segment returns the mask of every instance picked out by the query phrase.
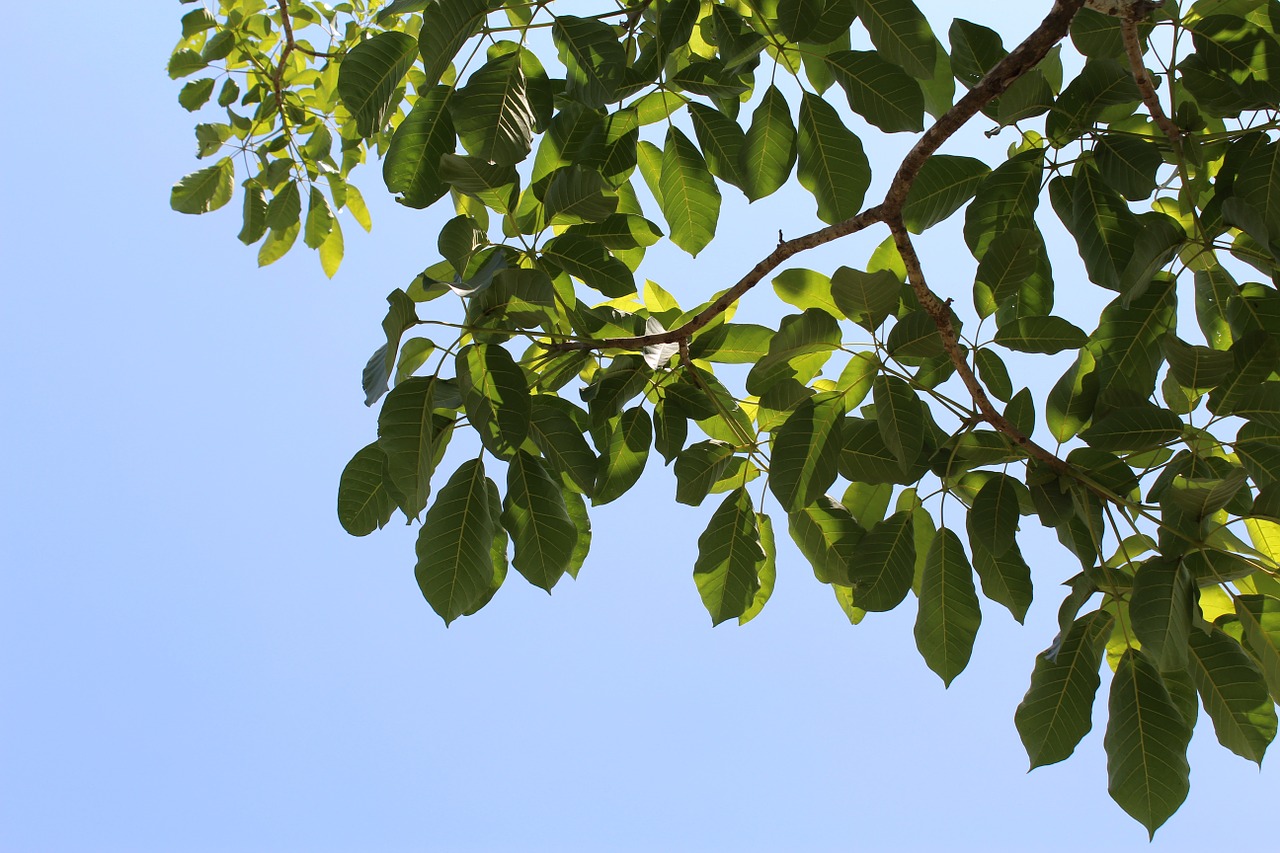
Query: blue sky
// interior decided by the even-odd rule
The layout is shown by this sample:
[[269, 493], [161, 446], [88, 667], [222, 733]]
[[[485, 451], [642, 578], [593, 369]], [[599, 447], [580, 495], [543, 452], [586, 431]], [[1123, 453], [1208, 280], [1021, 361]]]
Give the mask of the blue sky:
[[[376, 219], [372, 236], [346, 220], [347, 260], [332, 283], [303, 248], [264, 271], [236, 240], [238, 203], [211, 217], [183, 217], [168, 210], [169, 185], [194, 168], [192, 126], [163, 70], [183, 10], [176, 2], [140, 4], [131, 16], [118, 4], [77, 3], [58, 12], [13, 11], [0, 67], [10, 130], [0, 141], [6, 171], [0, 234], [6, 294], [0, 324], [6, 406], [0, 429], [8, 452], [0, 508], [0, 851], [337, 850], [1192, 850], [1270, 823], [1278, 778], [1220, 749], [1205, 718], [1191, 747], [1192, 794], [1154, 841], [1107, 798], [1101, 715], [1071, 761], [1030, 773], [1012, 721], [1036, 655], [1053, 637], [1059, 582], [1077, 571], [1072, 558], [1026, 518], [1024, 545], [1040, 592], [1024, 627], [988, 604], [970, 668], [946, 691], [915, 653], [910, 605], [852, 628], [788, 541], [782, 546], [776, 594], [755, 623], [711, 629], [690, 576], [698, 535], [714, 507], [675, 506], [673, 477], [653, 461], [638, 490], [592, 514], [595, 540], [581, 577], [546, 596], [514, 575], [489, 607], [446, 631], [413, 582], [413, 529], [396, 526], [362, 540], [345, 535], [333, 514], [337, 476], [352, 453], [373, 438], [376, 412], [363, 407], [359, 371], [378, 342], [385, 295], [431, 261], [438, 218], [390, 205], [374, 167], [361, 176]], [[812, 200], [784, 192], [776, 202], [727, 207], [719, 242], [696, 260], [666, 255], [646, 272], [691, 304], [737, 277], [761, 245], [812, 220]], [[934, 286], [966, 307], [972, 262], [952, 234], [923, 241], [940, 272]], [[1066, 316], [1087, 317], [1098, 299], [1082, 276], [1062, 261], [1057, 275]], [[1016, 35], [1035, 17], [1011, 2], [977, 7], [969, 16]], [[818, 270], [863, 261], [880, 234], [805, 260]], [[895, 137], [871, 154], [883, 170], [905, 142]], [[764, 288], [743, 312], [771, 310]]]

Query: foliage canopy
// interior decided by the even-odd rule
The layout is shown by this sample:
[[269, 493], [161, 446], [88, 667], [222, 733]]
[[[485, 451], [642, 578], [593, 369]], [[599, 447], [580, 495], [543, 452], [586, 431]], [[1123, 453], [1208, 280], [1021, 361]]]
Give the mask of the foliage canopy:
[[[482, 609], [514, 569], [546, 591], [584, 565], [590, 541], [589, 508], [622, 498], [656, 455], [674, 470], [678, 503], [716, 502], [692, 574], [713, 623], [752, 620], [768, 602], [777, 571], [773, 513], [852, 622], [916, 598], [915, 641], [927, 665], [948, 684], [966, 668], [981, 621], [979, 593], [1022, 620], [1032, 599], [1032, 570], [1016, 539], [1021, 523], [1036, 518], [1080, 561], [1059, 611], [1060, 633], [1037, 659], [1015, 721], [1033, 767], [1066, 759], [1089, 729], [1104, 657], [1112, 667], [1105, 742], [1112, 798], [1153, 833], [1188, 795], [1187, 745], [1202, 706], [1222, 746], [1259, 764], [1276, 731], [1280, 681], [1280, 355], [1280, 3], [1275, 0], [1055, 0], [1040, 26], [1009, 51], [993, 29], [957, 17], [941, 39], [912, 0], [629, 0], [584, 2], [186, 0], [181, 39], [168, 64], [184, 108], [217, 116], [196, 126], [198, 156], [213, 162], [174, 185], [172, 208], [200, 214], [230, 203], [240, 173], [244, 241], [269, 265], [303, 239], [332, 276], [343, 258], [342, 209], [367, 230], [370, 216], [351, 175], [375, 152], [386, 188], [408, 207], [454, 206], [426, 269], [388, 297], [384, 343], [363, 369], [367, 405], [381, 403], [376, 436], [341, 473], [337, 515], [350, 534], [367, 535], [399, 513], [421, 523], [415, 572], [425, 600], [447, 622]], [[648, 248], [664, 240], [695, 256], [715, 238], [723, 190], [732, 186], [754, 202], [789, 184], [795, 176], [825, 227], [779, 243], [711, 299], [687, 308], [657, 283], [636, 279]], [[1054, 314], [1055, 278], [1041, 224], [1051, 216], [1073, 236], [1089, 280], [1114, 294], [1090, 332]], [[931, 288], [915, 235], [956, 220], [977, 264], [970, 308]], [[865, 263], [822, 272], [789, 264], [803, 252], [873, 227], [888, 235]], [[965, 124], [1018, 137], [999, 163], [937, 152]], [[882, 198], [867, 206], [873, 171], [860, 139], [902, 133], [905, 151]], [[1045, 395], [1016, 387], [1006, 357], [1025, 365], [1066, 351], [1075, 361]], [[767, 279], [788, 312], [774, 327], [732, 321], [738, 301]], [[481, 451], [449, 472], [436, 470], [458, 431], [472, 431]]]

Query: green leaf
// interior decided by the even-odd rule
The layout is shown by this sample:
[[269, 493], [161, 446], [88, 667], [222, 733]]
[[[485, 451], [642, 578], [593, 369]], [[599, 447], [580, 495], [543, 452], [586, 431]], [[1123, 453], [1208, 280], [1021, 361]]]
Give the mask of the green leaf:
[[990, 69], [1006, 55], [1000, 35], [987, 27], [957, 18], [951, 24], [948, 35], [952, 50], [950, 60], [956, 78], [971, 90]]
[[1061, 147], [1077, 137], [1094, 123], [1107, 107], [1138, 102], [1140, 97], [1129, 69], [1113, 58], [1100, 58], [1087, 61], [1081, 73], [1064, 89], [1052, 108], [1046, 120], [1046, 134], [1056, 147]]
[[592, 535], [590, 521], [585, 502], [581, 495], [571, 491], [563, 491], [562, 496], [568, 513], [576, 528], [576, 536], [574, 550], [568, 567], [566, 571], [570, 576], [576, 579], [579, 571], [584, 563], [589, 551]]
[[410, 112], [394, 131], [383, 164], [383, 177], [388, 190], [399, 195], [398, 202], [412, 208], [426, 208], [448, 192], [448, 186], [440, 175], [440, 158], [455, 151], [455, 131], [450, 114], [446, 107], [453, 90], [441, 85], [425, 91], [415, 102]]
[[358, 133], [364, 138], [382, 130], [394, 105], [396, 89], [418, 55], [418, 41], [406, 33], [386, 30], [356, 45], [344, 55], [338, 71], [337, 92], [344, 105], [355, 119]]
[[581, 280], [587, 285], [608, 297], [615, 298], [634, 294], [636, 289], [634, 276], [624, 263], [611, 255], [600, 240], [577, 233], [565, 232], [545, 243], [542, 249], [541, 259], [551, 262], [558, 268]]
[[711, 616], [713, 625], [743, 616], [752, 604], [759, 587], [758, 567], [765, 561], [766, 555], [761, 544], [756, 515], [747, 491], [739, 487], [729, 494], [714, 513], [698, 542], [698, 556], [694, 565], [694, 579], [702, 599]]
[[900, 468], [905, 472], [915, 461], [920, 454], [924, 440], [924, 418], [922, 414], [922, 404], [913, 389], [903, 380], [882, 374], [873, 381], [873, 395], [876, 406], [876, 420], [882, 439], [899, 463]]
[[740, 166], [742, 149], [745, 142], [745, 134], [739, 125], [719, 111], [692, 101], [688, 106], [688, 113], [710, 173], [721, 180], [739, 187], [745, 185]]
[[[771, 194], [784, 185], [797, 159], [797, 134], [786, 99], [776, 86], [770, 85], [755, 109], [740, 152], [738, 172], [743, 178], [742, 187], [749, 201], [755, 201]], [[664, 178], [666, 174], [666, 159], [664, 155]]]
[[466, 85], [456, 91], [448, 106], [455, 127], [463, 145], [469, 154], [499, 165], [513, 165], [525, 159], [530, 152], [537, 118], [534, 113], [519, 47], [491, 59], [469, 77]]
[[1250, 396], [1253, 389], [1266, 380], [1280, 365], [1280, 340], [1260, 329], [1248, 333], [1233, 344], [1230, 351], [1233, 359], [1233, 368], [1224, 381], [1214, 388], [1209, 397], [1207, 408], [1216, 415], [1232, 414], [1239, 405]]
[[918, 309], [900, 318], [891, 330], [885, 342], [885, 350], [895, 358], [927, 359], [945, 355], [945, 348], [935, 320], [926, 310]]
[[[454, 58], [465, 43], [480, 30], [490, 9], [497, 5], [493, 0], [433, 0], [423, 6], [423, 24], [420, 31], [419, 52], [424, 64], [424, 82], [419, 90], [438, 85]], [[381, 12], [383, 16], [390, 14], [394, 4]]]
[[1035, 275], [1045, 261], [1045, 247], [1042, 235], [1032, 221], [1024, 227], [1005, 227], [991, 241], [981, 258], [974, 282], [980, 282], [989, 290], [997, 308], [1003, 307], [1018, 298], [1028, 279]]
[[324, 243], [334, 226], [335, 221], [333, 213], [322, 191], [313, 185], [309, 191], [308, 212], [305, 223], [304, 242], [310, 248], [317, 249]]
[[771, 520], [767, 514], [756, 513], [756, 523], [761, 546], [765, 556], [757, 571], [759, 586], [750, 605], [739, 618], [739, 625], [746, 624], [760, 613], [772, 594], [776, 579], [776, 547]]
[[1147, 450], [1176, 441], [1182, 434], [1182, 421], [1178, 416], [1166, 409], [1149, 404], [1142, 406], [1127, 407], [1115, 410], [1096, 421], [1080, 435], [1092, 448], [1115, 452], [1133, 452]]
[[1141, 565], [1134, 577], [1129, 612], [1134, 633], [1153, 662], [1162, 670], [1180, 669], [1186, 667], [1188, 641], [1195, 604], [1194, 583], [1189, 570], [1183, 562], [1156, 558]]
[[1088, 334], [1063, 318], [1052, 316], [1019, 318], [1001, 326], [997, 331], [993, 339], [995, 343], [1013, 351], [1034, 353], [1055, 354], [1064, 350], [1079, 349], [1088, 341]]
[[859, 607], [867, 611], [880, 612], [892, 610], [904, 599], [911, 588], [916, 560], [916, 553], [912, 512], [905, 510], [875, 524], [858, 543], [857, 558], [850, 563], [850, 574], [854, 584], [854, 596]]
[[418, 323], [415, 305], [405, 292], [397, 288], [387, 295], [388, 311], [382, 322], [386, 343], [377, 350], [364, 369], [362, 377], [362, 387], [366, 394], [365, 401], [366, 406], [372, 406], [386, 391], [403, 333]]
[[436, 380], [426, 377], [411, 377], [387, 394], [378, 418], [378, 445], [387, 456], [386, 475], [389, 489], [408, 518], [415, 519], [426, 505], [430, 490], [430, 479], [447, 442], [453, 421], [451, 417], [435, 412]]
[[602, 176], [596, 171], [577, 166], [556, 171], [544, 199], [546, 221], [552, 225], [570, 225], [593, 222], [600, 222], [615, 213], [619, 200], [610, 190]]
[[720, 207], [720, 193], [704, 159], [690, 140], [677, 128], [673, 126], [667, 130], [662, 156], [658, 198], [661, 209], [670, 229], [670, 240], [694, 257], [710, 242], [715, 233]]
[[263, 237], [267, 230], [266, 217], [267, 205], [264, 192], [261, 188], [254, 186], [247, 186], [244, 191], [243, 212], [243, 227], [237, 237], [244, 245], [251, 245]]
[[488, 482], [481, 459], [465, 461], [449, 479], [426, 514], [416, 545], [417, 561], [415, 576], [426, 600], [447, 625], [459, 616], [467, 614], [490, 591], [494, 574], [494, 559], [491, 551], [494, 533], [488, 497]]
[[981, 619], [980, 607], [973, 581], [973, 572], [959, 537], [943, 526], [936, 532], [927, 556], [921, 586], [919, 608], [914, 630], [917, 647], [929, 668], [939, 675], [947, 686], [967, 666]]
[[1257, 662], [1274, 701], [1280, 704], [1280, 600], [1259, 595], [1243, 595], [1235, 598], [1235, 610], [1241, 624], [1248, 649]]
[[1033, 597], [1033, 588], [1030, 568], [1016, 544], [999, 556], [991, 554], [987, 549], [975, 544], [973, 548], [973, 566], [979, 577], [983, 593], [987, 598], [1005, 606], [1019, 623], [1023, 622]]
[[1200, 346], [1189, 345], [1170, 332], [1162, 341], [1163, 352], [1169, 364], [1170, 372], [1182, 387], [1190, 389], [1212, 389], [1228, 379], [1234, 365], [1234, 358], [1231, 353]]
[[813, 308], [821, 309], [834, 317], [841, 317], [841, 311], [835, 304], [832, 294], [831, 279], [824, 274], [803, 268], [790, 268], [775, 276], [772, 283], [775, 294], [784, 302], [803, 311]]
[[637, 406], [622, 413], [619, 420], [609, 428], [607, 445], [602, 449], [594, 492], [591, 497], [593, 506], [606, 504], [621, 496], [633, 486], [642, 472], [648, 457], [649, 448], [652, 443], [652, 424], [648, 413], [642, 408]]
[[1121, 290], [1120, 275], [1133, 256], [1135, 236], [1139, 231], [1137, 219], [1120, 195], [1110, 188], [1095, 170], [1086, 168], [1069, 177], [1057, 177], [1050, 183], [1050, 198], [1059, 217], [1076, 240], [1090, 280], [1103, 287], [1117, 291]]
[[508, 459], [521, 447], [528, 435], [531, 405], [528, 386], [522, 371], [502, 345], [474, 344], [463, 348], [456, 357], [456, 369], [464, 407], [468, 418], [486, 449], [502, 458]]
[[1104, 611], [1095, 611], [1073, 621], [1060, 645], [1037, 655], [1029, 689], [1015, 712], [1015, 723], [1030, 760], [1030, 769], [1062, 761], [1071, 755], [1079, 742], [1091, 729], [1094, 697], [1100, 684], [1099, 671], [1104, 646], [1114, 624], [1114, 616]]
[[1260, 765], [1267, 747], [1274, 738], [1277, 728], [1276, 710], [1259, 667], [1237, 641], [1217, 627], [1208, 633], [1199, 630], [1191, 631], [1189, 650], [1190, 670], [1198, 692], [1213, 723], [1219, 742], [1229, 750]]
[[386, 457], [376, 441], [359, 450], [345, 467], [341, 475], [338, 489], [337, 510], [340, 523], [347, 532], [354, 536], [364, 536], [385, 526], [395, 509], [395, 502], [385, 489], [383, 473]]
[[200, 109], [211, 97], [215, 82], [214, 78], [205, 78], [185, 84], [181, 90], [178, 97], [179, 103], [183, 108], [190, 112]]
[[1165, 162], [1160, 150], [1154, 140], [1146, 140], [1130, 136], [1108, 135], [1100, 139], [1093, 149], [1095, 161], [1099, 171], [1105, 181], [1128, 200], [1135, 201], [1147, 198], [1155, 191], [1157, 171]]
[[835, 109], [823, 99], [806, 92], [802, 97], [799, 113], [798, 151], [799, 155], [798, 180], [816, 198], [818, 218], [830, 225], [849, 218], [860, 212], [871, 178], [871, 170], [861, 142], [855, 134], [846, 128]]
[[974, 359], [978, 375], [990, 394], [1000, 400], [1007, 402], [1012, 399], [1013, 391], [1013, 386], [1006, 367], [998, 355], [992, 351], [986, 348], [977, 350], [974, 354]]
[[778, 332], [772, 337], [767, 355], [753, 366], [746, 379], [748, 393], [759, 395], [783, 379], [792, 379], [803, 383], [814, 377], [841, 341], [839, 326], [831, 315], [820, 309], [812, 308], [800, 314], [782, 318]]
[[557, 17], [551, 34], [567, 73], [566, 94], [590, 107], [598, 108], [613, 100], [627, 64], [622, 45], [612, 27], [599, 20], [563, 15]]
[[783, 508], [790, 513], [814, 503], [836, 480], [838, 455], [842, 446], [838, 427], [845, 413], [838, 394], [803, 399], [775, 435], [771, 455], [769, 486]]
[[674, 471], [677, 483], [676, 502], [699, 506], [723, 473], [734, 453], [733, 446], [725, 442], [709, 440], [696, 443], [681, 451], [675, 460]]
[[281, 258], [292, 248], [301, 229], [301, 224], [296, 221], [284, 229], [272, 228], [268, 233], [266, 239], [258, 252], [258, 263], [259, 267], [270, 265]]
[[927, 159], [911, 187], [902, 212], [903, 220], [909, 231], [918, 234], [949, 217], [973, 197], [983, 179], [991, 170], [984, 162], [968, 157], [935, 154]]
[[802, 554], [810, 563], [818, 580], [823, 583], [832, 583], [847, 586], [852, 585], [851, 568], [864, 532], [842, 504], [824, 495], [812, 504], [788, 514], [790, 535]]
[[177, 212], [189, 214], [201, 214], [220, 208], [229, 201], [233, 193], [234, 167], [230, 158], [223, 158], [213, 165], [190, 174], [183, 178], [171, 190], [170, 207]]
[[589, 497], [594, 490], [598, 461], [575, 422], [573, 412], [581, 416], [581, 411], [565, 400], [545, 394], [531, 396], [529, 429], [530, 436], [551, 465], [560, 474], [564, 486]]
[[919, 79], [928, 79], [933, 76], [937, 57], [936, 40], [925, 17], [911, 0], [855, 0], [859, 19], [868, 30], [873, 44], [883, 57]]
[[903, 131], [920, 132], [923, 128], [924, 100], [920, 85], [899, 67], [883, 58], [876, 52], [847, 50], [829, 54], [824, 58], [837, 81], [845, 91], [850, 107], [874, 126], [887, 133]]
[[1014, 480], [1006, 475], [998, 474], [989, 479], [981, 488], [974, 499], [967, 518], [967, 527], [970, 540], [975, 549], [981, 548], [994, 557], [999, 557], [1015, 547], [1015, 538], [1020, 515], [1018, 500], [1018, 491]]
[[395, 384], [399, 384], [411, 376], [418, 368], [422, 366], [436, 349], [434, 342], [424, 338], [413, 338], [405, 343], [401, 348], [394, 379]]
[[519, 195], [519, 177], [514, 167], [492, 164], [478, 158], [446, 153], [440, 157], [440, 179], [461, 193], [474, 197], [488, 207], [502, 213], [511, 213]]
[[865, 272], [842, 266], [831, 276], [831, 295], [840, 312], [869, 330], [875, 330], [897, 309], [903, 290], [901, 280], [895, 274], [887, 270]]
[[1151, 836], [1181, 805], [1189, 789], [1189, 767], [1185, 757], [1192, 730], [1174, 703], [1155, 666], [1139, 651], [1128, 649], [1121, 657], [1110, 689], [1109, 718], [1104, 744], [1108, 758], [1108, 790], [1112, 797], [1127, 813], [1145, 826]]
[[754, 364], [767, 354], [770, 341], [775, 333], [773, 329], [753, 324], [723, 323], [695, 335], [690, 346], [690, 357], [728, 364]]
[[577, 527], [568, 514], [560, 488], [539, 459], [522, 450], [515, 453], [509, 463], [507, 473], [507, 494], [503, 504], [501, 523], [511, 535], [514, 546], [512, 565], [532, 584], [550, 592], [569, 567], [577, 541]]

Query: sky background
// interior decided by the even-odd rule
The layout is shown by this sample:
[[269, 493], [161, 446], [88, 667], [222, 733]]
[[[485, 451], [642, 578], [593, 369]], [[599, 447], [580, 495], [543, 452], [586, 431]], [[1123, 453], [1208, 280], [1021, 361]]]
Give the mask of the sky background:
[[[717, 501], [697, 509], [673, 504], [674, 478], [653, 459], [638, 489], [592, 514], [595, 537], [586, 567], [549, 597], [513, 574], [491, 605], [447, 630], [422, 599], [413, 577], [413, 529], [397, 525], [362, 540], [345, 535], [334, 516], [337, 476], [351, 455], [375, 436], [376, 411], [364, 408], [359, 370], [379, 342], [385, 295], [431, 262], [440, 218], [391, 205], [374, 166], [356, 172], [376, 219], [370, 236], [344, 216], [348, 258], [332, 283], [303, 246], [267, 270], [237, 241], [239, 198], [216, 215], [186, 218], [167, 208], [171, 183], [196, 168], [191, 117], [163, 70], [184, 8], [171, 0], [129, 6], [85, 2], [10, 10], [0, 89], [11, 130], [0, 138], [5, 171], [0, 241], [6, 295], [0, 317], [6, 459], [0, 494], [0, 851], [695, 850], [1190, 850], [1273, 831], [1280, 778], [1220, 749], [1203, 715], [1191, 748], [1192, 794], [1154, 841], [1107, 797], [1102, 715], [1070, 761], [1030, 773], [1012, 721], [1037, 653], [1053, 639], [1060, 582], [1078, 571], [1074, 558], [1025, 518], [1023, 543], [1039, 591], [1024, 628], [988, 601], [970, 668], [947, 691], [914, 650], [911, 604], [851, 626], [781, 530], [777, 591], [750, 625], [711, 627], [690, 576], [698, 536]], [[695, 261], [670, 253], [642, 270], [691, 305], [736, 278], [782, 226], [790, 237], [813, 224], [813, 200], [798, 192], [747, 208], [728, 187], [719, 240]], [[937, 289], [967, 310], [973, 262], [954, 234], [921, 241]], [[1087, 319], [1102, 298], [1071, 262], [1072, 245], [1059, 243], [1054, 259], [1063, 314]], [[983, 3], [968, 14], [1018, 40], [1049, 3]], [[818, 270], [863, 262], [882, 232], [803, 260]], [[873, 162], [885, 170], [910, 140], [866, 134]], [[935, 30], [944, 31], [956, 4], [926, 3]], [[765, 287], [743, 312], [776, 310]]]

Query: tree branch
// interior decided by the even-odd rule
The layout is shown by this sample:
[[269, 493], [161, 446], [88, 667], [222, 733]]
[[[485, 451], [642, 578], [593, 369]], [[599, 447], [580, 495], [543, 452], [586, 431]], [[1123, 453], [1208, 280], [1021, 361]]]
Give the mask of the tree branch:
[[1143, 101], [1156, 125], [1162, 130], [1172, 145], [1175, 157], [1180, 166], [1183, 161], [1182, 132], [1165, 113], [1145, 65], [1137, 27], [1137, 16], [1125, 16], [1121, 22], [1121, 33], [1132, 75]]
[[920, 305], [934, 321], [946, 352], [984, 419], [994, 428], [1007, 436], [1030, 455], [1058, 472], [1066, 472], [1070, 467], [1053, 453], [1032, 441], [997, 410], [972, 370], [960, 349], [949, 306], [940, 300], [927, 284], [918, 255], [900, 216], [886, 220], [907, 272], [908, 281]]

